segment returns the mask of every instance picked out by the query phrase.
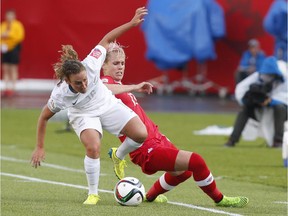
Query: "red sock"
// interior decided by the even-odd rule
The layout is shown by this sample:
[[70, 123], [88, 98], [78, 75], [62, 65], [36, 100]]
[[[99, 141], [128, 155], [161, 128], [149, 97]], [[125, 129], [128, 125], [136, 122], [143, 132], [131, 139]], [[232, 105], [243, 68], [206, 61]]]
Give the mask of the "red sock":
[[220, 202], [223, 198], [223, 194], [218, 190], [214, 179], [204, 160], [201, 156], [196, 153], [193, 153], [190, 159], [189, 164], [189, 170], [193, 172], [193, 177], [199, 187], [212, 199], [216, 202]]
[[162, 194], [172, 189], [179, 184], [185, 181], [192, 176], [192, 172], [188, 171], [185, 171], [185, 172], [177, 176], [173, 176], [168, 173], [164, 173], [154, 184], [149, 190], [146, 195], [146, 197], [148, 201], [152, 201], [160, 194]]

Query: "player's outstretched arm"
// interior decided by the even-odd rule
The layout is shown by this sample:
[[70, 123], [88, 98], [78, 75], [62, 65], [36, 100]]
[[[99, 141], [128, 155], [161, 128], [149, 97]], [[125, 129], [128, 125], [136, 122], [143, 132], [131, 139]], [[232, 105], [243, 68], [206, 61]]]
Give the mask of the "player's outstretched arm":
[[133, 27], [137, 26], [144, 21], [144, 18], [143, 18], [147, 13], [148, 15], [148, 11], [145, 7], [141, 7], [137, 9], [136, 10], [134, 17], [128, 22], [114, 29], [105, 35], [101, 41], [100, 40], [99, 45], [103, 46], [104, 48], [108, 49], [109, 43], [113, 42], [114, 41], [120, 36], [127, 31]]
[[109, 84], [103, 83], [106, 85], [109, 90], [111, 90], [114, 95], [121, 94], [121, 93], [134, 92], [145, 93], [149, 94], [153, 92], [153, 86], [151, 83], [147, 82], [141, 82], [141, 83], [133, 85], [125, 85], [113, 84]]
[[44, 140], [45, 136], [47, 123], [48, 121], [55, 113], [51, 112], [47, 105], [45, 105], [39, 117], [37, 127], [37, 141], [35, 149], [31, 157], [31, 162], [32, 166], [36, 168], [41, 165], [41, 163], [45, 158], [44, 144]]

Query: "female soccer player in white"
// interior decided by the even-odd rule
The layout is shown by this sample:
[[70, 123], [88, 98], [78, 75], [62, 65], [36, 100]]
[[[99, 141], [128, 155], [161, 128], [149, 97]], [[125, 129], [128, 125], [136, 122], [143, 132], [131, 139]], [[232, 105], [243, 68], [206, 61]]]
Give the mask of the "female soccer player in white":
[[[204, 193], [205, 193], [215, 202], [217, 206], [224, 207], [243, 207], [248, 204], [248, 198], [244, 197], [230, 197], [224, 196], [222, 192], [218, 189], [212, 174], [206, 164], [204, 159], [197, 153], [178, 149], [168, 138], [159, 131], [158, 127], [146, 114], [131, 91], [137, 91], [152, 92], [145, 90], [153, 88], [150, 83], [144, 82], [137, 85], [122, 85], [121, 81], [124, 77], [125, 65], [125, 53], [122, 47], [115, 43], [111, 43], [107, 53], [107, 56], [102, 68], [104, 76], [101, 77], [102, 80], [113, 93], [129, 107], [136, 112], [147, 128], [148, 136], [141, 147], [130, 153], [130, 158], [133, 163], [138, 165], [142, 168], [142, 172], [149, 175], [156, 173], [158, 171], [166, 171], [154, 184], [148, 191], [146, 195], [146, 201], [167, 202], [167, 198], [162, 194], [172, 189], [179, 184], [187, 180], [193, 175], [194, 180]], [[117, 148], [112, 148], [109, 153], [111, 157], [116, 152]], [[119, 138], [121, 141], [125, 140], [125, 136]]]
[[107, 33], [99, 43], [88, 55], [83, 61], [78, 60], [78, 55], [71, 45], [62, 46], [62, 54], [59, 62], [54, 65], [55, 74], [60, 81], [54, 88], [48, 101], [47, 105], [45, 105], [38, 119], [37, 132], [37, 141], [36, 146], [31, 158], [31, 163], [36, 169], [45, 158], [44, 143], [47, 121], [56, 113], [64, 109], [68, 109], [68, 115], [70, 123], [86, 149], [86, 155], [84, 161], [84, 166], [86, 173], [89, 188], [88, 197], [83, 204], [95, 204], [99, 201], [98, 188], [100, 169], [100, 146], [102, 134], [102, 128], [115, 135], [123, 134], [127, 136], [124, 142], [117, 151], [113, 159], [114, 163], [114, 171], [119, 178], [124, 177], [124, 171], [125, 161], [123, 159], [125, 155], [141, 146], [147, 136], [147, 131], [145, 126], [137, 115], [130, 109], [123, 104], [120, 100], [115, 98], [105, 85], [100, 81], [100, 71], [106, 56], [106, 50], [111, 42], [128, 30], [138, 25], [143, 22], [143, 18], [147, 13], [145, 6], [137, 9], [133, 18], [128, 22]]

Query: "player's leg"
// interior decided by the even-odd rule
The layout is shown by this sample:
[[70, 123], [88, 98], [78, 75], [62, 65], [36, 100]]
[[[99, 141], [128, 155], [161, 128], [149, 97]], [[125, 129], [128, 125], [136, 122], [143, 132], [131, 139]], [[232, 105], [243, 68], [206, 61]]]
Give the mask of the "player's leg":
[[[158, 196], [171, 190], [178, 185], [186, 180], [191, 177], [192, 173], [191, 171], [174, 171], [175, 163], [179, 150], [164, 136], [162, 136], [161, 142], [154, 140], [145, 141], [141, 149], [142, 151], [138, 154], [145, 154], [150, 149], [154, 149], [143, 158], [148, 158], [146, 163], [142, 163], [142, 169], [144, 173], [150, 174], [161, 170], [166, 171], [152, 186], [147, 192], [146, 197], [147, 201], [162, 202], [166, 202], [169, 200], [164, 196]], [[155, 142], [157, 147], [155, 149]]]
[[166, 202], [169, 200], [164, 196], [160, 196], [158, 195], [163, 194], [171, 190], [181, 183], [185, 181], [191, 177], [192, 173], [193, 172], [187, 171], [183, 172], [165, 172], [152, 186], [146, 194], [146, 197], [147, 201], [151, 202], [155, 200], [157, 202]]
[[[248, 202], [248, 199], [245, 197], [226, 197], [220, 192], [216, 186], [216, 183], [213, 177], [204, 160], [201, 156], [196, 153], [170, 148], [158, 148], [154, 150], [149, 159], [149, 163], [146, 164], [144, 168], [145, 168], [151, 172], [158, 170], [158, 171], [163, 170], [170, 171], [174, 170], [179, 171], [183, 171], [188, 170], [188, 172], [184, 172], [183, 176], [179, 175], [179, 179], [178, 183], [177, 180], [171, 176], [164, 174], [166, 178], [160, 177], [151, 188], [148, 192], [149, 199], [153, 200], [157, 195], [169, 190], [173, 188], [172, 181], [176, 184], [184, 181], [189, 178], [191, 173], [193, 173], [193, 177], [198, 186], [218, 205], [221, 206], [244, 207]], [[166, 184], [168, 180], [170, 184]]]
[[[98, 190], [100, 171], [100, 148], [102, 133], [102, 127], [100, 121], [98, 117], [93, 118], [81, 117], [69, 114], [69, 118], [71, 125], [75, 131], [80, 140], [83, 144], [86, 150], [86, 154], [84, 160], [84, 167], [86, 175], [88, 186], [88, 196], [86, 200], [83, 204], [88, 204], [95, 205], [100, 199], [98, 194]], [[78, 126], [81, 125], [81, 127]]]
[[180, 150], [177, 156], [175, 163], [175, 170], [189, 170], [193, 172], [193, 177], [198, 186], [212, 199], [216, 202], [222, 201], [221, 200], [223, 196], [221, 192], [217, 189], [215, 181], [213, 177], [204, 160], [201, 156], [196, 153]]
[[118, 148], [116, 154], [118, 158], [123, 159], [129, 153], [135, 150], [140, 147], [147, 137], [147, 131], [145, 126], [138, 116], [136, 116], [131, 119], [128, 122], [124, 127], [121, 132], [121, 134], [126, 135], [126, 139], [124, 141]]
[[[154, 144], [157, 140], [145, 141], [143, 148], [145, 146], [143, 153], [145, 153], [145, 149], [149, 148], [152, 149], [149, 154], [146, 155], [147, 160], [141, 164], [143, 172], [148, 173], [152, 173], [158, 171], [165, 171], [170, 172], [170, 175], [166, 174], [158, 179], [149, 191], [147, 196], [148, 200], [152, 200], [156, 198], [157, 194], [160, 194], [166, 191], [170, 190], [175, 186], [184, 181], [191, 176], [192, 171], [194, 179], [201, 189], [216, 202], [220, 202], [223, 197], [222, 193], [217, 189], [215, 182], [212, 175], [209, 170], [201, 156], [195, 153], [190, 152], [177, 149], [167, 138], [163, 136], [161, 142]], [[175, 172], [173, 171], [184, 172], [183, 176], [179, 175], [178, 179], [171, 176], [171, 172]]]
[[104, 129], [113, 134], [117, 136], [125, 134], [126, 138], [122, 144], [117, 148], [110, 148], [109, 155], [112, 160], [114, 164], [114, 171], [119, 180], [125, 177], [124, 169], [126, 165], [124, 158], [127, 154], [139, 148], [147, 137], [147, 131], [145, 126], [137, 115], [130, 109], [123, 104], [119, 102], [112, 109], [108, 111], [103, 115], [101, 117], [102, 124]]
[[89, 192], [88, 193], [88, 197], [84, 203], [82, 204], [95, 204], [98, 202], [99, 198], [98, 194], [98, 190], [100, 171], [100, 136], [99, 132], [93, 129], [87, 129], [82, 132], [80, 137], [81, 141], [84, 145], [86, 150], [86, 155], [84, 161], [84, 166], [87, 179]]
[[248, 198], [244, 197], [227, 197], [223, 195], [217, 187], [214, 178], [206, 164], [204, 160], [199, 154], [180, 150], [177, 156], [175, 164], [175, 170], [182, 170], [188, 168], [189, 171], [192, 171], [194, 180], [204, 193], [205, 193], [212, 199], [213, 199], [217, 206], [228, 207], [244, 207], [249, 202]]

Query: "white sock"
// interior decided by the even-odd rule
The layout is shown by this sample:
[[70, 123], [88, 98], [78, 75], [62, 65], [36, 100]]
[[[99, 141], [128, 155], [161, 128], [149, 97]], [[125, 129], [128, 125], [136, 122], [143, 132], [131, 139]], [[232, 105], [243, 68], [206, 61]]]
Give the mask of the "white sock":
[[84, 161], [84, 167], [86, 174], [88, 185], [89, 190], [88, 194], [97, 194], [98, 196], [98, 190], [100, 171], [100, 159], [95, 159], [89, 158], [86, 154]]
[[116, 156], [120, 159], [123, 160], [127, 154], [139, 148], [142, 144], [143, 143], [138, 143], [127, 137], [126, 138], [123, 143], [119, 146], [116, 152]]

